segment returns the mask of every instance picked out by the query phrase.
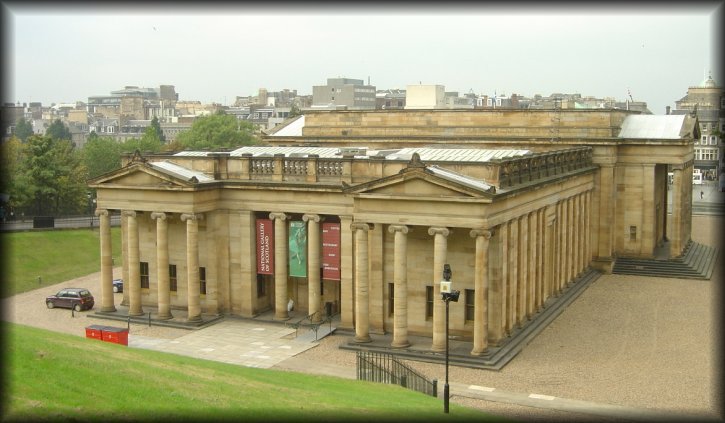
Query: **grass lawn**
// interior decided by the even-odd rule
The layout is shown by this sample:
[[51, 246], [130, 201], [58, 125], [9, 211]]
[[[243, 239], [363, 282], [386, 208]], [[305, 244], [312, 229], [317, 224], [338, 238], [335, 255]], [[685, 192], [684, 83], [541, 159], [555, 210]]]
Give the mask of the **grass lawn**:
[[[77, 229], [75, 230], [66, 230], [11, 232], [0, 233], [0, 239], [3, 249], [3, 267], [0, 294], [3, 298], [44, 286], [48, 286], [71, 279], [100, 271], [100, 238], [98, 230]], [[120, 228], [111, 228], [113, 257], [116, 265], [121, 265], [121, 235]], [[38, 277], [42, 279], [38, 284]]]
[[241, 366], [122, 346], [93, 339], [83, 338], [15, 324], [5, 324], [3, 328], [3, 338], [9, 345], [3, 381], [5, 406], [4, 421], [34, 421], [70, 419], [102, 421], [116, 420], [283, 421], [360, 421], [364, 420], [419, 421], [506, 421], [477, 410], [451, 404], [449, 415], [443, 413], [441, 400], [397, 386]]

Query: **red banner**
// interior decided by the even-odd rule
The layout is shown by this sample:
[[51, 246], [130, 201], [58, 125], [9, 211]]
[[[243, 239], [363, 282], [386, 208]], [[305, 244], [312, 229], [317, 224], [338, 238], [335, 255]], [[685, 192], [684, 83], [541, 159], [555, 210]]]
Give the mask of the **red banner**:
[[322, 223], [322, 279], [335, 280], [339, 281], [341, 279], [340, 264], [340, 223]]
[[270, 275], [274, 273], [274, 233], [272, 220], [268, 219], [257, 219], [256, 223], [257, 269], [257, 274], [268, 274]]

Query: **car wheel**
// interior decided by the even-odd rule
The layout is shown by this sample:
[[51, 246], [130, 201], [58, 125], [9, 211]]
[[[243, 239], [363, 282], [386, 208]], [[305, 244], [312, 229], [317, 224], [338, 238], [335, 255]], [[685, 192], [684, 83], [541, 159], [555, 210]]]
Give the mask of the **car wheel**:
[[53, 309], [54, 307], [54, 303], [51, 301], [47, 301], [46, 304], [48, 309]]
[[119, 291], [117, 286], [113, 286], [113, 291], [114, 293], [118, 293]]
[[74, 307], [75, 311], [79, 312], [82, 311], [82, 307], [81, 304], [76, 304]]

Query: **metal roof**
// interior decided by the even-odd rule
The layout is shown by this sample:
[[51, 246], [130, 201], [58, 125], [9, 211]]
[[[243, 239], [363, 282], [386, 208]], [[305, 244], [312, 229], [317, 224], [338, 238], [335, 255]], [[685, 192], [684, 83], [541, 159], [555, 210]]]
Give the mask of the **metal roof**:
[[682, 139], [681, 134], [685, 120], [686, 115], [674, 115], [632, 115], [625, 118], [618, 136], [620, 138], [649, 139]]
[[403, 148], [396, 152], [391, 153], [386, 156], [386, 159], [395, 160], [411, 160], [413, 153], [418, 153], [420, 157], [421, 161], [445, 161], [468, 162], [488, 162], [494, 159], [501, 159], [522, 156], [531, 153], [530, 150], [498, 149], [480, 149], [476, 148], [464, 149], [430, 148]]
[[175, 164], [167, 161], [162, 162], [150, 162], [149, 164], [153, 167], [162, 171], [166, 173], [171, 174], [181, 179], [188, 180], [195, 176], [198, 182], [211, 182], [215, 180], [201, 172], [195, 171], [189, 169]]

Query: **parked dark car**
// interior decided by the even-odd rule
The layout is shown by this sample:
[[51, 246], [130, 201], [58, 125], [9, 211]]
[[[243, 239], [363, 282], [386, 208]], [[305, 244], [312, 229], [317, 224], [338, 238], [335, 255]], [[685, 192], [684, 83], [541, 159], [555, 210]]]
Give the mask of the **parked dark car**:
[[113, 285], [113, 291], [114, 293], [118, 293], [123, 292], [123, 280], [121, 279], [115, 279], [112, 281]]
[[94, 304], [94, 298], [90, 292], [90, 291], [84, 288], [66, 288], [53, 295], [46, 298], [46, 306], [51, 309], [56, 307], [71, 308], [77, 311], [87, 310], [93, 308]]

